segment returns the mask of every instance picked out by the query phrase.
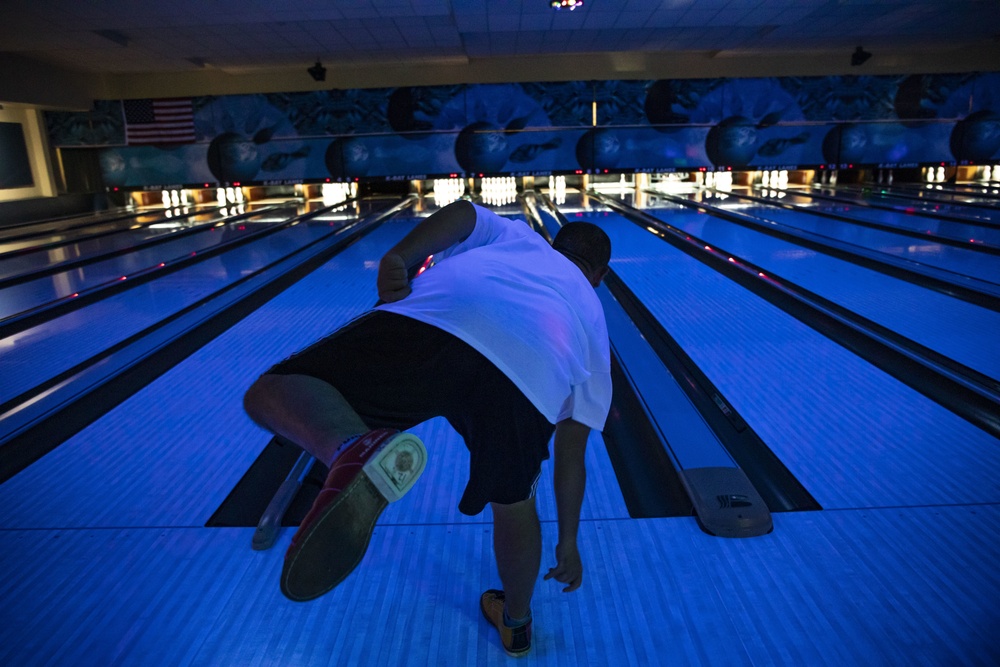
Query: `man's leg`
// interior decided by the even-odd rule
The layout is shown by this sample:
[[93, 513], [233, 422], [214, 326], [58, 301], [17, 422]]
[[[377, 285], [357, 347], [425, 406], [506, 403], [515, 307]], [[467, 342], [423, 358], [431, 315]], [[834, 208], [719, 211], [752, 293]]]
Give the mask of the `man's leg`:
[[[265, 374], [247, 392], [243, 402], [248, 415], [262, 426], [296, 443], [331, 468], [323, 486], [292, 539], [283, 564], [280, 586], [284, 595], [293, 601], [308, 601], [329, 592], [357, 567], [367, 550], [375, 524], [386, 506], [404, 495], [420, 475], [426, 463], [426, 449], [417, 437], [390, 428], [371, 431], [338, 391], [328, 383], [308, 376]], [[339, 447], [355, 434], [361, 436], [339, 454]]]
[[529, 614], [532, 595], [539, 574], [542, 542], [540, 525], [536, 510], [534, 497], [521, 502], [508, 505], [491, 503], [494, 517], [494, 549], [496, 561], [506, 600], [507, 615], [511, 618], [523, 618]]
[[303, 375], [282, 375], [268, 374], [261, 377], [250, 387], [244, 398], [244, 406], [247, 413], [257, 424], [299, 445], [325, 465], [330, 465], [338, 447], [349, 437], [367, 432], [369, 429], [340, 393], [331, 385], [318, 379]]

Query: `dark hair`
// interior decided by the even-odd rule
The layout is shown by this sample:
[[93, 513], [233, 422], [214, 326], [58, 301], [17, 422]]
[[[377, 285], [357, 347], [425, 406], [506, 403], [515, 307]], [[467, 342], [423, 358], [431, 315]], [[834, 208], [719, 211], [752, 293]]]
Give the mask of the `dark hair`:
[[608, 266], [611, 256], [611, 241], [604, 231], [594, 224], [585, 222], [569, 222], [562, 226], [552, 243], [552, 247], [572, 260], [582, 264], [587, 271], [599, 270]]

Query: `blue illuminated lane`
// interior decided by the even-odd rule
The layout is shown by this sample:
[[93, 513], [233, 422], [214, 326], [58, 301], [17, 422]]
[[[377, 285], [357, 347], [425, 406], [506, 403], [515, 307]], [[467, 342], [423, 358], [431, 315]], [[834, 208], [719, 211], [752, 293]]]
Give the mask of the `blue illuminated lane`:
[[[251, 423], [243, 411], [241, 397], [252, 382], [273, 364], [323, 337], [370, 308], [377, 298], [375, 282], [379, 257], [413, 227], [416, 217], [394, 217], [265, 304], [105, 416], [0, 487], [0, 501], [6, 509], [0, 516], [1, 527], [94, 527], [203, 525], [234, 487], [272, 436]], [[379, 529], [394, 525], [488, 523], [489, 513], [472, 518], [458, 513], [457, 504], [468, 478], [468, 449], [445, 419], [435, 419], [412, 429], [428, 446], [430, 462], [417, 486], [402, 500], [389, 506], [379, 520]], [[582, 520], [629, 517], [600, 434], [593, 432], [586, 452], [588, 475]], [[556, 520], [550, 461], [544, 464], [538, 491], [539, 513], [543, 521]], [[36, 493], [40, 486], [51, 489], [49, 493]], [[244, 547], [251, 554], [249, 532]]]
[[[840, 203], [811, 197], [789, 189], [782, 198], [775, 201], [809, 208], [804, 213], [813, 212], [817, 214], [830, 213], [924, 234], [935, 235], [958, 241], [984, 243], [1000, 248], [1000, 228], [913, 215], [903, 211], [891, 211], [858, 205], [849, 198]], [[752, 194], [763, 196], [761, 191], [756, 191]], [[837, 220], [834, 224], [839, 224], [846, 221]]]
[[288, 228], [121, 293], [4, 339], [0, 352], [0, 364], [4, 369], [4, 382], [0, 391], [0, 404], [61, 373], [185, 307], [219, 290], [244, 276], [285, 256], [332, 231], [353, 215], [333, 212]]
[[159, 238], [166, 238], [184, 229], [223, 218], [218, 213], [212, 211], [185, 218], [161, 220], [152, 224], [123, 230], [111, 234], [84, 238], [78, 241], [61, 244], [55, 247], [44, 247], [33, 252], [27, 251], [14, 254], [0, 255], [0, 279], [4, 279], [38, 269], [42, 267], [53, 266], [64, 262], [85, 259], [130, 248], [139, 243]]
[[823, 186], [827, 188], [839, 192], [844, 189], [872, 191], [880, 198], [905, 200], [915, 198], [930, 200], [936, 200], [963, 205], [996, 207], [1000, 198], [1000, 183], [996, 182], [990, 184], [985, 183], [978, 185], [973, 184], [939, 183], [897, 183], [890, 185], [858, 186]]
[[[979, 470], [1000, 464], [1000, 442], [698, 261], [612, 212], [581, 214], [603, 227], [613, 241], [613, 268], [771, 448], [825, 508], [864, 507], [982, 501]], [[783, 275], [795, 263], [807, 268], [817, 257], [816, 253], [787, 245], [766, 256], [752, 249], [761, 236], [704, 214], [676, 209], [650, 212], [725, 247], [737, 246], [755, 256], [752, 260]], [[815, 283], [851, 282], [848, 265], [825, 264], [823, 271], [816, 270]], [[965, 323], [939, 316], [952, 335], [960, 336]]]
[[176, 261], [284, 222], [297, 214], [293, 206], [252, 218], [239, 220], [229, 223], [222, 222], [193, 234], [179, 237], [151, 247], [139, 249], [131, 253], [99, 261], [24, 283], [0, 289], [0, 318], [7, 317], [54, 301], [93, 287], [109, 284], [140, 272], [171, 264]]
[[123, 221], [135, 218], [140, 215], [148, 214], [151, 210], [130, 210], [125, 207], [111, 210], [94, 213], [87, 213], [7, 225], [0, 229], [0, 239], [27, 235], [40, 234], [46, 232], [52, 232], [113, 221]]
[[0, 241], [0, 259], [6, 253], [50, 245], [83, 241], [93, 236], [114, 234], [116, 232], [140, 229], [145, 226], [169, 221], [165, 214], [165, 209], [153, 210], [134, 218], [103, 222], [72, 229], [58, 230], [25, 238]]
[[735, 198], [724, 200], [714, 197], [704, 202], [733, 208], [734, 212], [750, 215], [765, 221], [771, 221], [824, 236], [923, 264], [1000, 285], [1000, 257], [985, 254], [880, 230], [853, 225], [837, 220], [833, 220], [743, 200], [734, 205]]
[[843, 260], [686, 208], [647, 206], [647, 212], [682, 230], [768, 270], [846, 308], [987, 375], [1000, 380], [1000, 355], [994, 342], [1000, 327], [1000, 313], [980, 307]]
[[[373, 299], [377, 258], [395, 239], [394, 219], [345, 250], [0, 487], [4, 598], [14, 622], [0, 623], [6, 664], [62, 664], [227, 665], [260, 662], [295, 665], [362, 664], [511, 664], [492, 630], [472, 612], [478, 592], [497, 585], [489, 514], [465, 518], [454, 509], [467, 478], [468, 452], [444, 420], [433, 420], [419, 429], [431, 456], [424, 476], [406, 497], [386, 508], [359, 569], [332, 593], [306, 606], [289, 603], [277, 589], [282, 559], [294, 529], [286, 528], [271, 552], [251, 551], [252, 528], [202, 528], [271, 437], [251, 423], [241, 408], [242, 393], [269, 365], [366, 309]], [[554, 581], [540, 582], [533, 602], [538, 625], [532, 665], [910, 665], [998, 665], [998, 558], [997, 458], [938, 428], [917, 443], [893, 427], [908, 416], [860, 406], [873, 429], [824, 432], [827, 377], [765, 375], [782, 364], [760, 365], [754, 341], [782, 332], [774, 347], [779, 358], [795, 337], [777, 322], [722, 322], [726, 330], [706, 340], [708, 360], [722, 358], [732, 335], [747, 331], [752, 358], [737, 359], [735, 372], [773, 392], [762, 413], [765, 419], [789, 419], [784, 384], [807, 385], [813, 389], [786, 444], [829, 488], [850, 500], [914, 499], [913, 505], [776, 514], [773, 534], [748, 540], [717, 539], [703, 534], [693, 519], [602, 520], [623, 502], [601, 496], [595, 478], [611, 469], [599, 435], [592, 434], [579, 542], [586, 570], [583, 590], [567, 596]], [[743, 309], [700, 281], [706, 277], [653, 250], [652, 235], [631, 250], [617, 234], [616, 262], [641, 271], [644, 262], [661, 270], [653, 292], [680, 292], [679, 314], [693, 319], [714, 306]], [[551, 567], [558, 538], [549, 468], [538, 488], [545, 568]], [[795, 366], [799, 370], [851, 372], [836, 357], [826, 366]], [[952, 489], [969, 504], [933, 504]], [[874, 389], [865, 379], [844, 388], [845, 395]], [[413, 593], [429, 605], [400, 605], [399, 600]], [[419, 644], [399, 641], [421, 627]], [[747, 306], [745, 315], [767, 314], [767, 310]], [[954, 475], [961, 465], [979, 474]]]
[[963, 203], [995, 207], [1000, 206], [1000, 179], [989, 182], [978, 182], [960, 183], [911, 185], [889, 186], [888, 193], [898, 196], [904, 194], [916, 195], [929, 198], [938, 198]]
[[[901, 193], [896, 196], [890, 191], [886, 191], [882, 188], [873, 188], [862, 192], [855, 188], [846, 188], [824, 187], [815, 191], [847, 201], [864, 202], [897, 208], [901, 211], [908, 209], [933, 214], [945, 215], [967, 219], [971, 223], [982, 221], [1000, 224], [1000, 211], [997, 200], [992, 200], [947, 193], [935, 190], [916, 190], [906, 191], [911, 197]], [[926, 197], [927, 201], [920, 201]], [[931, 200], [945, 200], [944, 202]], [[975, 204], [970, 206], [963, 204]]]

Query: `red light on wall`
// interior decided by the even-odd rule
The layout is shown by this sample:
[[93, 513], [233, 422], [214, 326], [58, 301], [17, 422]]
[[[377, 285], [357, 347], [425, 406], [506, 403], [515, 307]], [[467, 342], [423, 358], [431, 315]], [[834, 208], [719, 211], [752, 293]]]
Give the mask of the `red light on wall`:
[[125, 281], [127, 278], [127, 276], [121, 276], [119, 279], [119, 281]]

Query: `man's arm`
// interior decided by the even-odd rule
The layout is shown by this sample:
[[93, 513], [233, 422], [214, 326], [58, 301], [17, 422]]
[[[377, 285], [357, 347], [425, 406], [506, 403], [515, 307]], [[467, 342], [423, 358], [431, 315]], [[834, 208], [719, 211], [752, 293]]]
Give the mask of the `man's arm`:
[[476, 212], [470, 201], [459, 200], [437, 211], [424, 220], [383, 256], [380, 262], [377, 284], [380, 299], [386, 303], [400, 300], [410, 293], [408, 270], [421, 263], [430, 255], [444, 250], [466, 239], [476, 227]]
[[559, 537], [556, 552], [557, 564], [544, 576], [546, 580], [553, 578], [568, 585], [563, 592], [570, 592], [579, 588], [582, 583], [583, 568], [577, 545], [577, 533], [586, 480], [584, 456], [590, 428], [572, 420], [563, 420], [556, 425], [554, 445], [554, 485], [557, 508]]

